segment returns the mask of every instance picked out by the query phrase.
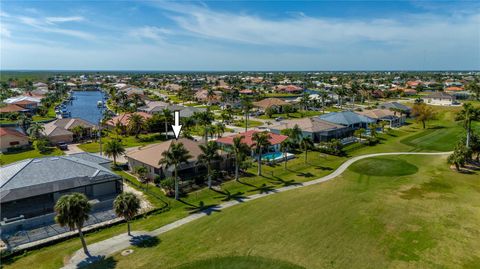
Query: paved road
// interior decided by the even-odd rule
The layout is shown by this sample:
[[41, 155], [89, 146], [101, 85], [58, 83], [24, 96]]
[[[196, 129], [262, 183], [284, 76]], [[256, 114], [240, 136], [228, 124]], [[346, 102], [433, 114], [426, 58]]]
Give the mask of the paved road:
[[64, 268], [77, 268], [116, 253], [131, 246], [135, 236], [145, 236], [143, 237], [157, 236], [200, 218], [209, 215], [213, 212], [221, 212], [221, 210], [228, 208], [237, 204], [247, 202], [277, 193], [321, 183], [333, 179], [343, 173], [350, 165], [359, 160], [378, 156], [399, 155], [444, 155], [451, 154], [451, 152], [434, 152], [430, 153], [424, 152], [392, 152], [390, 153], [378, 153], [359, 156], [350, 159], [345, 162], [332, 173], [323, 177], [297, 185], [293, 185], [280, 188], [267, 193], [256, 194], [247, 197], [241, 201], [233, 200], [191, 215], [159, 228], [150, 232], [137, 231], [133, 233], [133, 238], [124, 233], [108, 239], [89, 245], [88, 247], [92, 256], [89, 258], [84, 254], [82, 249], [78, 250], [70, 259]]

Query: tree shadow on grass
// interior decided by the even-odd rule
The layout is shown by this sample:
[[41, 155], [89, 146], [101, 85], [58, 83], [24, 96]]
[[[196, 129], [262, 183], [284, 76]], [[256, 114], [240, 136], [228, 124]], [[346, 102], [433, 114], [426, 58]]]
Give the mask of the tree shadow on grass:
[[106, 257], [102, 255], [99, 255], [95, 256], [90, 256], [85, 259], [78, 264], [76, 268], [86, 268], [90, 269], [97, 268], [115, 268], [117, 263], [118, 262], [113, 259], [113, 257], [105, 258]]
[[254, 192], [258, 191], [260, 194], [264, 194], [272, 192], [277, 192], [277, 190], [273, 187], [275, 186], [267, 185], [264, 183], [264, 184], [251, 190], [249, 191]]
[[221, 190], [211, 189], [214, 191], [222, 195], [223, 196], [217, 197], [214, 198], [222, 198], [221, 201], [226, 201], [235, 200], [239, 202], [244, 202], [244, 201], [247, 197], [243, 195], [244, 193], [239, 191], [235, 193], [232, 194], [229, 190]]
[[131, 245], [136, 246], [140, 248], [148, 248], [156, 246], [160, 243], [160, 241], [157, 237], [148, 235], [139, 235], [137, 236], [132, 236], [132, 238], [130, 240]]
[[243, 185], [249, 186], [255, 188], [256, 188], [256, 186], [250, 183], [244, 182], [239, 179], [237, 182]]
[[200, 201], [198, 206], [193, 204], [182, 201], [182, 202], [190, 206], [185, 208], [189, 213], [189, 214], [202, 213], [200, 212], [207, 214], [205, 215], [210, 215], [214, 212], [221, 212], [221, 210], [219, 210], [219, 206], [215, 204], [207, 205], [202, 201]]
[[284, 180], [278, 177], [275, 177], [275, 179], [270, 179], [271, 182], [278, 185], [282, 185], [284, 187], [296, 185], [302, 185], [302, 183], [296, 181], [292, 179], [293, 180]]
[[314, 176], [313, 174], [309, 172], [305, 173], [303, 172], [301, 172], [296, 175], [299, 176], [300, 176], [308, 178], [314, 177]]

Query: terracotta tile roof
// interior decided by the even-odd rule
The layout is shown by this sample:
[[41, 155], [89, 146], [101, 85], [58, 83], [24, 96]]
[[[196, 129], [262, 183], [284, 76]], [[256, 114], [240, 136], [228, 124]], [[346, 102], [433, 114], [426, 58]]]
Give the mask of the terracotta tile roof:
[[[233, 143], [233, 139], [237, 136], [245, 136], [243, 137], [242, 142], [246, 144], [250, 147], [252, 147], [255, 143], [253, 140], [253, 134], [254, 134], [260, 131], [251, 130], [249, 131], [230, 136], [224, 137], [222, 137], [216, 140], [216, 142], [224, 144], [232, 145]], [[272, 145], [276, 145], [281, 143], [288, 138], [288, 136], [271, 133], [269, 131], [270, 138], [269, 140]]]
[[459, 87], [451, 86], [453, 87], [449, 87], [444, 90], [446, 91], [463, 91], [464, 89], [460, 87]]
[[0, 127], [0, 137], [8, 135], [11, 135], [19, 137], [26, 137], [26, 135], [14, 129], [10, 128]]
[[3, 107], [0, 108], [0, 113], [7, 113], [16, 112], [25, 111], [26, 109], [18, 105], [14, 104], [8, 104], [7, 106]]
[[380, 119], [395, 116], [396, 113], [395, 112], [388, 109], [374, 109], [370, 110], [366, 110], [359, 112], [355, 112], [355, 113], [369, 117], [375, 119]]
[[182, 143], [191, 156], [190, 161], [197, 160], [198, 156], [203, 153], [202, 152], [199, 146], [202, 143], [184, 138], [181, 138], [177, 140], [169, 140], [161, 143], [153, 144], [149, 145], [133, 151], [126, 154], [127, 157], [156, 168], [160, 168], [162, 165], [158, 164], [162, 158], [162, 153], [169, 150], [172, 143]]
[[[131, 116], [134, 113], [123, 113], [119, 115], [114, 117], [110, 120], [106, 122], [107, 125], [114, 126], [118, 123], [125, 126], [128, 125], [129, 120]], [[135, 112], [135, 114], [137, 114], [141, 116], [145, 119], [148, 119], [152, 117], [152, 115], [144, 112]]]
[[21, 105], [36, 104], [38, 104], [38, 102], [26, 100], [22, 100], [18, 101], [11, 104]]
[[277, 98], [267, 98], [260, 101], [256, 102], [253, 103], [254, 106], [266, 109], [273, 106], [279, 106], [288, 105], [288, 103], [281, 99]]

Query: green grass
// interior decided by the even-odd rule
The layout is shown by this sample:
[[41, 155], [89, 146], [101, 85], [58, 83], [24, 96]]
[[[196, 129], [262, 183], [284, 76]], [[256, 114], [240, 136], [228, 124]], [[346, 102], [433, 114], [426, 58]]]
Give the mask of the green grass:
[[34, 158], [52, 156], [64, 155], [64, 153], [60, 150], [58, 148], [52, 147], [47, 153], [43, 154], [34, 149], [31, 149], [5, 153], [0, 154], [0, 161], [3, 165], [11, 163], [30, 158]]
[[271, 117], [266, 116], [268, 115], [263, 115], [259, 116], [259, 118], [264, 119], [274, 119], [278, 117], [282, 117], [286, 119], [295, 119], [309, 117], [317, 116], [322, 114], [322, 112], [320, 111], [298, 111], [300, 112], [288, 113], [273, 114]]
[[[158, 244], [147, 248], [132, 247], [136, 252], [126, 257], [116, 254], [111, 259], [117, 268], [192, 268], [181, 266], [186, 263], [198, 264], [199, 268], [210, 268], [206, 262], [197, 262], [212, 259], [214, 267], [219, 257], [244, 256], [260, 256], [275, 260], [281, 260], [307, 268], [457, 268], [469, 266], [474, 269], [480, 267], [480, 210], [480, 177], [476, 174], [459, 174], [449, 169], [444, 156], [403, 156], [384, 159], [414, 164], [419, 168], [417, 173], [410, 175], [373, 176], [349, 170], [333, 181], [271, 196], [230, 208], [193, 222], [160, 236]], [[225, 258], [222, 265], [236, 265], [230, 258]]]
[[[150, 215], [136, 220], [132, 224], [133, 230], [152, 230], [186, 216], [191, 212], [195, 212], [201, 203], [207, 206], [215, 205], [236, 198], [272, 190], [277, 188], [311, 180], [328, 174], [346, 160], [346, 157], [338, 157], [321, 154], [317, 152], [309, 152], [309, 161], [306, 165], [303, 160], [303, 154], [298, 155], [296, 159], [289, 161], [287, 170], [283, 169], [283, 164], [271, 166], [263, 165], [263, 177], [254, 176], [256, 165], [249, 169], [251, 175], [242, 178], [240, 183], [232, 181], [222, 183], [222, 192], [205, 189], [190, 193], [182, 198], [184, 203], [165, 197], [160, 189], [150, 186], [150, 191], [155, 195], [148, 195], [149, 200], [158, 207], [162, 207], [166, 202], [169, 206], [167, 211]], [[462, 181], [466, 176], [479, 192], [478, 182], [470, 180], [476, 175], [462, 175], [447, 171], [444, 158], [433, 162], [420, 162], [421, 158], [413, 158], [401, 159], [419, 168], [418, 174], [400, 177], [375, 177], [367, 175], [358, 175], [354, 180], [366, 184], [364, 189], [356, 193], [350, 193], [351, 197], [341, 192], [335, 194], [331, 188], [332, 195], [316, 204], [311, 204], [309, 208], [317, 208], [312, 214], [321, 214], [321, 219], [329, 219], [332, 210], [340, 212], [348, 206], [366, 212], [375, 212], [375, 208], [357, 208], [357, 199], [365, 193], [376, 189], [369, 190], [369, 183], [375, 188], [378, 179], [385, 184], [389, 182], [396, 184], [407, 179], [418, 183], [412, 183], [410, 188], [402, 189], [402, 201], [408, 197], [429, 197], [429, 190], [442, 186], [443, 182], [416, 182], [442, 176]], [[4, 261], [5, 268], [24, 268], [35, 263], [39, 268], [56, 268], [62, 265], [63, 258], [82, 247], [77, 237], [73, 239], [40, 249], [28, 252], [25, 256], [18, 256], [13, 259]], [[372, 147], [355, 144], [347, 147], [348, 156], [354, 156], [376, 152], [409, 151], [420, 151], [414, 144], [408, 145], [400, 141], [424, 131], [416, 123], [394, 131], [389, 134], [380, 134], [381, 144]], [[87, 235], [87, 242], [91, 244], [126, 231], [123, 223]], [[283, 254], [275, 257], [268, 251], [264, 252], [254, 251], [250, 253], [243, 249], [241, 253], [224, 253], [220, 251], [221, 255], [240, 256], [250, 255], [266, 257], [283, 260], [289, 256], [281, 251], [288, 251], [290, 247], [288, 239], [279, 237], [288, 247], [278, 252]], [[261, 236], [264, 233], [275, 232], [279, 225], [282, 229], [288, 226], [278, 219], [278, 222], [258, 219], [260, 227], [254, 226], [256, 230], [250, 230], [251, 233], [258, 230]], [[183, 263], [210, 257], [208, 250], [205, 254], [209, 257], [196, 257], [203, 252], [189, 247], [196, 242], [191, 242], [180, 248], [186, 252], [193, 251], [192, 258], [187, 254], [176, 256]], [[324, 227], [341, 238], [348, 227], [342, 227], [344, 219], [340, 218]], [[443, 115], [437, 123], [430, 123], [428, 127], [433, 127], [437, 124], [455, 125], [451, 122], [451, 113], [442, 113]], [[341, 251], [331, 237], [322, 250], [328, 252]], [[279, 207], [296, 204], [296, 196], [290, 196], [288, 200], [277, 201]], [[298, 208], [291, 208], [292, 212], [302, 215], [309, 206], [303, 205]], [[229, 223], [235, 229], [251, 229], [244, 223]], [[211, 239], [220, 245], [229, 240], [225, 237], [218, 239], [214, 234]], [[326, 186], [346, 181], [341, 178], [320, 186]], [[357, 249], [357, 244], [349, 248], [342, 249], [348, 254]], [[336, 209], [336, 205], [343, 199], [349, 204]], [[261, 210], [261, 206], [253, 212], [262, 211], [259, 215], [270, 212], [270, 208]], [[296, 260], [290, 260], [290, 262], [304, 266], [299, 256]], [[368, 258], [368, 252], [358, 248], [366, 257], [359, 257], [364, 260]], [[288, 211], [272, 210], [279, 216]], [[397, 212], [399, 218], [405, 215], [404, 209]], [[239, 238], [236, 244], [242, 247], [242, 243], [246, 241]], [[471, 259], [470, 264], [477, 265], [479, 260]], [[370, 258], [371, 263], [375, 261], [375, 251]], [[397, 169], [399, 163], [395, 161], [391, 166]], [[367, 200], [378, 202], [379, 198], [368, 198]], [[356, 175], [354, 171], [349, 170], [345, 174]], [[345, 184], [341, 189], [347, 189], [353, 187]], [[334, 229], [334, 225], [338, 225], [340, 229], [337, 233]], [[263, 246], [263, 242], [258, 242], [252, 246]], [[316, 223], [314, 228], [318, 229], [322, 223]], [[337, 257], [346, 255], [336, 252]], [[255, 220], [249, 220], [249, 224], [254, 224]], [[385, 185], [386, 190], [394, 187]], [[415, 208], [422, 208], [420, 202]], [[354, 240], [358, 245], [363, 241]], [[160, 246], [164, 246], [162, 237]], [[468, 222], [466, 227], [473, 227]], [[325, 241], [319, 237], [318, 242]], [[372, 226], [372, 232], [377, 228]], [[302, 235], [308, 237], [308, 232]], [[333, 265], [338, 266], [334, 260]], [[440, 211], [438, 216], [443, 216]], [[243, 215], [238, 215], [241, 220]], [[323, 195], [329, 195], [328, 191]], [[327, 233], [326, 237], [332, 236]]]
[[[263, 125], [263, 122], [260, 121], [250, 120], [248, 122], [248, 127], [250, 128], [257, 127]], [[232, 124], [235, 126], [244, 128], [245, 126], [245, 121], [243, 120], [237, 120]]]
[[176, 269], [222, 269], [226, 268], [233, 269], [249, 269], [253, 268], [272, 269], [302, 269], [303, 267], [295, 265], [282, 261], [269, 259], [261, 257], [245, 256], [233, 256], [231, 257], [221, 257], [211, 258], [194, 262], [176, 267]]
[[[164, 134], [143, 134], [139, 135], [139, 138], [135, 138], [135, 136], [119, 136], [124, 147], [126, 148], [140, 146], [144, 146], [149, 144], [158, 143], [165, 140]], [[87, 152], [99, 152], [100, 148], [98, 141], [94, 142], [90, 142], [81, 144], [78, 147]], [[110, 134], [106, 137], [102, 138], [102, 143], [104, 144], [112, 139], [117, 139], [117, 135]]]
[[374, 176], [386, 176], [409, 175], [414, 174], [418, 171], [418, 167], [406, 161], [395, 158], [391, 158], [379, 157], [377, 158], [372, 158], [361, 160], [353, 164], [349, 169], [355, 172], [360, 173], [367, 175]]

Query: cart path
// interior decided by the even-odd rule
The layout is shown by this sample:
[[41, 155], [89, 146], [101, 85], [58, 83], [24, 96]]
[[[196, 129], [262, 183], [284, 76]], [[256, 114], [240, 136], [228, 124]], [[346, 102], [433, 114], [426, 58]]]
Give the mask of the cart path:
[[357, 161], [362, 159], [381, 156], [398, 155], [444, 155], [451, 154], [451, 152], [391, 152], [387, 153], [377, 153], [357, 156], [347, 160], [333, 172], [320, 178], [313, 180], [272, 190], [271, 192], [255, 194], [240, 200], [232, 200], [190, 215], [186, 217], [149, 232], [136, 231], [132, 232], [133, 237], [125, 233], [113, 237], [87, 246], [92, 256], [87, 258], [82, 249], [78, 249], [65, 265], [64, 268], [77, 268], [105, 258], [131, 246], [134, 241], [144, 237], [154, 237], [169, 231], [200, 218], [209, 215], [213, 212], [220, 212], [222, 210], [238, 204], [248, 202], [263, 197], [268, 196], [273, 194], [317, 184], [331, 180], [340, 175], [352, 164]]

